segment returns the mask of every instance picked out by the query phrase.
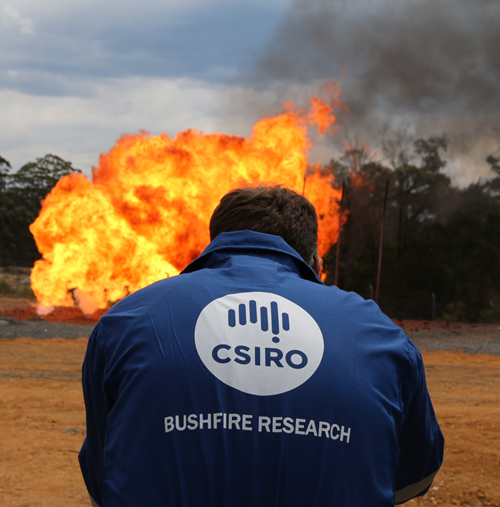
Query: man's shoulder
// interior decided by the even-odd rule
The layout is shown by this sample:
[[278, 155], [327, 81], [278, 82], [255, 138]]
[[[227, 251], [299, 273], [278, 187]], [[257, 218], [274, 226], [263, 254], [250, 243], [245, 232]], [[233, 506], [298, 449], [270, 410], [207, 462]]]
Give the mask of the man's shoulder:
[[405, 362], [411, 357], [419, 354], [415, 346], [400, 327], [387, 316], [373, 300], [364, 298], [355, 292], [347, 292], [334, 287], [325, 287], [324, 296], [319, 301], [316, 315], [321, 328], [333, 330], [336, 335], [346, 336], [352, 341], [354, 349], [375, 350], [391, 354], [395, 352]]

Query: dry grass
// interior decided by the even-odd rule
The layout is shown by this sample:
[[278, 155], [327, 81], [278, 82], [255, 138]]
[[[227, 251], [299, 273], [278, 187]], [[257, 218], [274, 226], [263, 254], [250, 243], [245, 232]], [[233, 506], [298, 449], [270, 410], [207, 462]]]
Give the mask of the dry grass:
[[35, 300], [34, 294], [30, 286], [30, 268], [23, 268], [9, 267], [7, 268], [0, 268], [0, 297], [16, 298], [23, 299]]

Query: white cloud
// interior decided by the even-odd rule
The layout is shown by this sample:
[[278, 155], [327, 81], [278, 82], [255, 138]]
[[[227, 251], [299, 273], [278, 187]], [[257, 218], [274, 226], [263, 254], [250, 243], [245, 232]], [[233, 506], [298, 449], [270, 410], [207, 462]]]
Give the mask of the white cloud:
[[34, 35], [34, 31], [33, 22], [30, 18], [21, 17], [20, 13], [16, 9], [11, 6], [6, 6], [3, 10], [4, 15], [3, 24], [6, 26], [13, 25], [19, 27], [21, 33], [27, 35]]
[[177, 132], [192, 128], [206, 132], [213, 131], [217, 114], [214, 109], [217, 88], [205, 82], [186, 79], [149, 79], [137, 77], [125, 79], [108, 79], [78, 84], [89, 88], [89, 96], [46, 97], [26, 94], [12, 90], [0, 90], [0, 108], [2, 115], [0, 126], [0, 154], [9, 161], [15, 171], [27, 162], [50, 153], [60, 156], [90, 175], [91, 166], [97, 165], [100, 153], [109, 151], [123, 133], [136, 133], [142, 129], [154, 134], [166, 133], [174, 137]]

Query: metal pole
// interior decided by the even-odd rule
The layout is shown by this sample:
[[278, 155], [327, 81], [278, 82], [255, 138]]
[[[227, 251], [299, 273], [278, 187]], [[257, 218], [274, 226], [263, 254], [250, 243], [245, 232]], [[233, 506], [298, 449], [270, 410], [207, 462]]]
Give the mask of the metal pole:
[[435, 293], [433, 292], [431, 293], [432, 297], [432, 321], [435, 321], [436, 305], [436, 300]]
[[342, 224], [343, 204], [345, 188], [345, 180], [343, 180], [339, 214], [339, 223], [338, 236], [336, 252], [335, 272], [334, 281], [334, 285], [338, 287], [338, 268], [339, 264], [340, 244], [341, 228]]
[[380, 279], [382, 258], [384, 227], [386, 208], [388, 194], [389, 180], [387, 180], [386, 184], [384, 200], [382, 217], [381, 224], [380, 238], [379, 253], [378, 266], [376, 287], [375, 300], [378, 304], [379, 289], [380, 285]]

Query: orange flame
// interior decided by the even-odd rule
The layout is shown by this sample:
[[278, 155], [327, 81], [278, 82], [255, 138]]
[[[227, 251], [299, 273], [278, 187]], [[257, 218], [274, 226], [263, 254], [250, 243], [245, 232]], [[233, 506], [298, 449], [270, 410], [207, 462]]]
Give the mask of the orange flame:
[[[100, 308], [160, 279], [177, 274], [209, 244], [208, 224], [211, 214], [223, 195], [232, 189], [252, 182], [263, 181], [283, 184], [302, 192], [307, 165], [307, 156], [311, 143], [307, 135], [307, 125], [314, 121], [323, 133], [334, 120], [331, 107], [314, 98], [312, 112], [308, 115], [301, 111], [289, 111], [279, 116], [261, 120], [254, 126], [251, 138], [220, 134], [205, 135], [193, 129], [180, 133], [173, 139], [165, 134], [150, 137], [147, 133], [123, 136], [109, 153], [101, 155], [98, 169], [94, 168], [92, 182], [80, 174], [72, 174], [61, 179], [44, 201], [40, 215], [30, 228], [43, 259], [36, 262], [31, 277], [32, 287], [40, 304], [44, 306], [74, 306], [74, 298], [92, 302]], [[319, 218], [319, 254], [323, 256], [338, 237], [338, 209], [339, 191], [332, 187], [328, 178], [317, 172], [307, 177], [306, 196], [316, 207]]]

